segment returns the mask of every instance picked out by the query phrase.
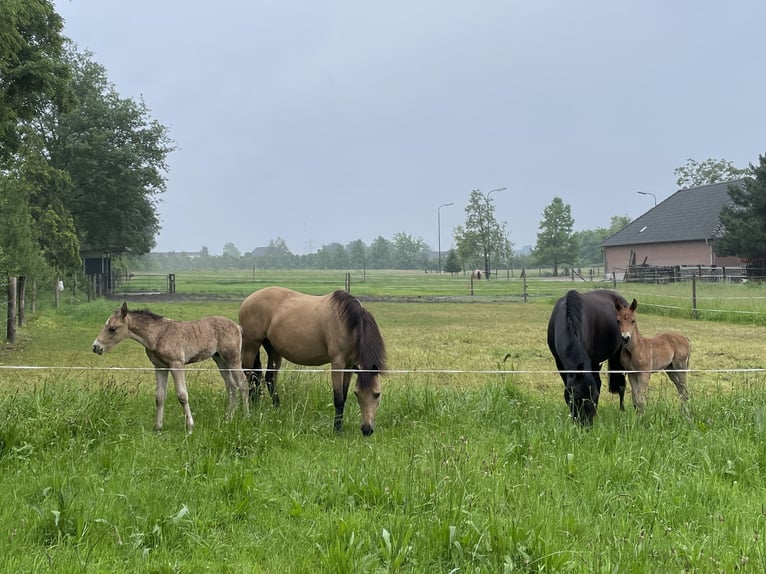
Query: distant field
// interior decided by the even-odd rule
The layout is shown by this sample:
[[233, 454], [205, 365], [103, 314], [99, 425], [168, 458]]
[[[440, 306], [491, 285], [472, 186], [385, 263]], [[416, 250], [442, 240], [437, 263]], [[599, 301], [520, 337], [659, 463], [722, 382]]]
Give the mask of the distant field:
[[[519, 277], [487, 282], [471, 298], [466, 277], [388, 273], [352, 280], [352, 289], [375, 315], [388, 346], [390, 371], [384, 380], [376, 432], [366, 440], [358, 430], [359, 409], [350, 395], [342, 434], [333, 434], [329, 374], [287, 364], [280, 380], [281, 408], [262, 400], [249, 419], [223, 423], [224, 389], [212, 361], [189, 369], [190, 402], [197, 422], [194, 436], [185, 437], [182, 413], [170, 390], [163, 433], [153, 433], [153, 376], [141, 346], [129, 340], [100, 358], [90, 351], [91, 342], [119, 300], [84, 302], [66, 298], [59, 309], [41, 308], [18, 333], [17, 344], [0, 348], [0, 547], [3, 571], [124, 572], [550, 572], [763, 571], [766, 567], [766, 431], [762, 319], [766, 310], [759, 285], [700, 285], [697, 292], [700, 320], [691, 319], [691, 286], [617, 285], [619, 292], [639, 300], [639, 324], [644, 335], [673, 328], [692, 339], [691, 414], [681, 415], [675, 389], [664, 374], [652, 375], [646, 415], [618, 411], [615, 397], [604, 394], [594, 428], [585, 430], [568, 420], [562, 385], [545, 344], [544, 332], [552, 301], [578, 282], [528, 280], [529, 302], [521, 303]], [[206, 293], [219, 298], [128, 302], [179, 320], [220, 313], [235, 320], [241, 297], [265, 284], [279, 284], [319, 293], [343, 287], [344, 274], [264, 274], [255, 281], [229, 274], [177, 277], [179, 295]]]

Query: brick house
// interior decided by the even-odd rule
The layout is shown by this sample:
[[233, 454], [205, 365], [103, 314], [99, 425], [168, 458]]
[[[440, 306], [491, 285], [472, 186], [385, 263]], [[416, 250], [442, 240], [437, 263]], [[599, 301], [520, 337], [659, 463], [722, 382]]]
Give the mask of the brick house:
[[604, 251], [604, 266], [606, 274], [610, 276], [614, 273], [618, 278], [622, 278], [627, 268], [634, 265], [663, 266], [736, 266], [742, 264], [737, 257], [718, 257], [714, 250], [714, 240], [721, 234], [720, 211], [730, 200], [728, 190], [731, 185], [741, 185], [742, 179], [692, 188], [678, 191], [606, 239], [602, 244]]

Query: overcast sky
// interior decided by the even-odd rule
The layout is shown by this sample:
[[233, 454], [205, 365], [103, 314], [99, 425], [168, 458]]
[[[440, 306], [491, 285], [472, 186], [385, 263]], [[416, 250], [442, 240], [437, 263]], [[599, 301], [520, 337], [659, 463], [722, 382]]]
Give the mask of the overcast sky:
[[437, 249], [440, 212], [442, 250], [452, 247], [452, 229], [463, 222], [471, 189], [509, 188], [493, 194], [498, 221], [505, 222], [517, 249], [535, 242], [544, 207], [557, 195], [571, 206], [576, 230], [608, 227], [612, 215], [638, 216], [653, 206], [652, 192], [659, 202], [676, 191], [674, 170], [690, 159], [724, 158], [743, 168], [766, 152], [766, 123], [763, 24], [766, 20], [766, 1], [651, 0], [573, 2], [569, 0], [418, 0], [374, 2], [355, 0], [227, 0], [219, 2], [148, 0], [57, 0], [55, 6], [65, 20], [65, 34], [83, 50], [91, 50], [123, 97], [143, 98], [153, 118], [166, 126], [179, 149], [170, 155], [156, 251], [195, 251], [204, 246], [217, 255], [229, 241], [244, 253], [281, 236], [294, 253], [307, 253], [332, 242], [371, 241], [403, 232]]

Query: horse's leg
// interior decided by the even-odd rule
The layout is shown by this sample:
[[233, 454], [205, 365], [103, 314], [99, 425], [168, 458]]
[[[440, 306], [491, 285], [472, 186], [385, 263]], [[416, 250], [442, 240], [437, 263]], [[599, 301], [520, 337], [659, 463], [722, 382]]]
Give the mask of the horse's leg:
[[156, 411], [154, 427], [155, 431], [161, 431], [163, 426], [164, 416], [164, 406], [166, 395], [168, 376], [168, 372], [165, 368], [159, 367], [155, 367], [156, 391]]
[[683, 403], [685, 403], [688, 399], [688, 389], [686, 385], [686, 381], [687, 373], [683, 371], [688, 368], [688, 365], [674, 362], [670, 366], [670, 368], [676, 371], [665, 371], [675, 386]]
[[[228, 362], [220, 355], [216, 353], [213, 358], [223, 381], [228, 399], [226, 406], [226, 420], [230, 421], [234, 415], [234, 411], [237, 407], [237, 393], [242, 387], [239, 383], [239, 378], [235, 374], [236, 371], [230, 369], [232, 362]], [[247, 401], [245, 401], [245, 409], [247, 409]]]
[[185, 380], [185, 375], [183, 365], [179, 367], [177, 366], [169, 368], [175, 383], [177, 397], [183, 409], [185, 417], [187, 434], [192, 434], [194, 423], [189, 403], [188, 391]]
[[345, 365], [332, 363], [332, 375], [333, 393], [335, 410], [334, 425], [334, 430], [341, 433], [343, 419], [344, 409], [352, 372], [345, 371]]
[[608, 367], [609, 371], [608, 375], [609, 385], [609, 391], [614, 394], [618, 394], [619, 398], [619, 407], [621, 411], [624, 411], [624, 398], [626, 387], [626, 382], [620, 357], [621, 350], [618, 350], [608, 361]]
[[262, 369], [260, 357], [260, 351], [261, 343], [253, 344], [243, 341], [241, 352], [241, 364], [245, 379], [245, 384], [249, 394], [250, 401], [255, 402], [260, 398], [260, 386], [262, 375]]
[[635, 408], [639, 413], [643, 412], [645, 406], [649, 380], [650, 376], [650, 372], [640, 372], [636, 373], [631, 373], [629, 376], [631, 387], [633, 403]]
[[263, 344], [268, 356], [267, 363], [267, 371], [265, 377], [267, 388], [272, 399], [273, 406], [278, 407], [280, 403], [277, 391], [277, 378], [279, 370], [281, 367], [282, 357], [266, 339]]
[[261, 390], [260, 386], [263, 375], [260, 354], [260, 349], [254, 356], [252, 360], [252, 370], [248, 371], [246, 369], [245, 373], [248, 385], [249, 399], [254, 402], [256, 402], [260, 399]]

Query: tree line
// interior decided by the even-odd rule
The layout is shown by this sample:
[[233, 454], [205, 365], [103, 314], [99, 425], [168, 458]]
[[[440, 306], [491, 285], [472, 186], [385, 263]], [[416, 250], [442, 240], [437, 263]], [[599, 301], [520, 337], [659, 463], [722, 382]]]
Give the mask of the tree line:
[[81, 276], [83, 252], [138, 254], [150, 252], [159, 229], [158, 196], [165, 191], [166, 157], [176, 148], [165, 127], [152, 118], [144, 101], [121, 97], [108, 79], [106, 69], [62, 34], [63, 21], [48, 0], [0, 0], [0, 276], [20, 275], [43, 279], [47, 276]]
[[[390, 268], [458, 271], [477, 268], [487, 270], [551, 265], [557, 274], [561, 267], [601, 264], [601, 242], [628, 222], [627, 216], [613, 216], [608, 226], [575, 232], [570, 206], [557, 196], [544, 209], [535, 246], [530, 253], [515, 252], [505, 223], [496, 220], [492, 191], [472, 190], [465, 208], [465, 222], [453, 230], [454, 249], [439, 256], [421, 238], [399, 232], [390, 240], [379, 236], [369, 246], [360, 240], [324, 245], [313, 254], [294, 255], [279, 237], [258, 253], [241, 253], [229, 243], [222, 256], [210, 256], [204, 247], [198, 257], [181, 254], [149, 256], [160, 228], [158, 201], [166, 189], [167, 158], [176, 148], [167, 128], [153, 118], [143, 100], [122, 97], [109, 80], [106, 69], [62, 33], [64, 23], [49, 0], [0, 0], [0, 276], [21, 275], [40, 279], [82, 275], [82, 254], [113, 253], [119, 266], [191, 268], [216, 266], [306, 268]], [[747, 258], [766, 257], [766, 158], [761, 156], [758, 164], [740, 170], [725, 160], [689, 161], [675, 171], [679, 188], [743, 178], [743, 183], [730, 191], [731, 201], [721, 214], [722, 231], [715, 244], [719, 254]]]
[[[507, 224], [496, 220], [493, 197], [478, 190], [472, 190], [465, 208], [465, 222], [453, 230], [454, 247], [443, 254], [435, 253], [422, 238], [398, 232], [390, 241], [380, 236], [368, 245], [358, 239], [347, 244], [333, 243], [323, 246], [315, 253], [294, 255], [281, 237], [273, 240], [264, 248], [243, 254], [233, 243], [225, 243], [222, 256], [210, 255], [206, 246], [196, 254], [180, 253], [151, 254], [129, 260], [130, 267], [137, 270], [154, 271], [230, 268], [361, 269], [413, 269], [454, 273], [477, 269], [493, 273], [499, 270], [550, 266], [555, 276], [562, 270], [599, 266], [603, 263], [603, 241], [631, 222], [628, 216], [612, 216], [609, 226], [576, 231], [570, 205], [557, 196], [545, 207], [540, 220], [536, 243], [530, 252], [516, 252], [508, 238]], [[728, 191], [732, 201], [721, 212], [721, 231], [714, 241], [719, 255], [736, 255], [749, 260], [766, 258], [766, 156], [760, 156], [758, 164], [745, 169], [736, 168], [729, 161], [709, 159], [700, 163], [690, 159], [675, 171], [679, 190], [726, 181], [740, 181]]]

